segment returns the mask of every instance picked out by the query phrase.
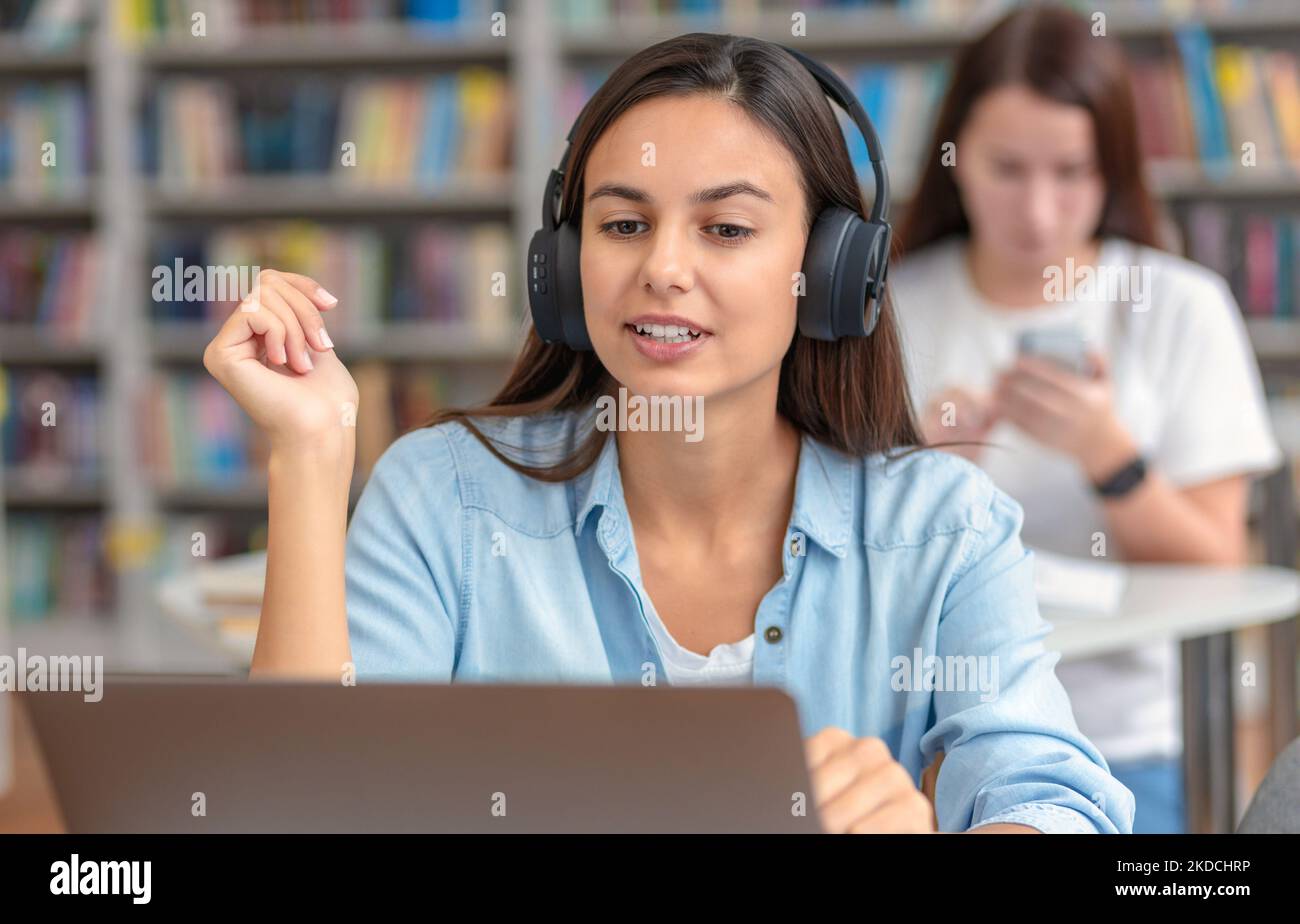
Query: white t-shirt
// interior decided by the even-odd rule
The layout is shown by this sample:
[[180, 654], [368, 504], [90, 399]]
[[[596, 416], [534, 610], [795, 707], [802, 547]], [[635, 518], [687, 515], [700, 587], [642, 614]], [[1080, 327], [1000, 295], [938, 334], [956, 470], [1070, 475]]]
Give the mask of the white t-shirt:
[[[1095, 280], [1115, 285], [1131, 266], [1129, 302], [1081, 292], [1084, 277], [1074, 274], [1076, 298], [1028, 308], [1002, 308], [982, 300], [971, 281], [964, 254], [965, 237], [952, 235], [909, 256], [890, 275], [912, 398], [917, 412], [923, 414], [931, 394], [950, 384], [990, 392], [997, 372], [1014, 362], [1019, 332], [1032, 328], [1077, 324], [1088, 344], [1109, 359], [1116, 413], [1153, 467], [1175, 486], [1188, 486], [1229, 475], [1272, 470], [1283, 460], [1272, 433], [1259, 372], [1239, 309], [1225, 281], [1212, 271], [1181, 257], [1114, 238], [1103, 241]], [[1174, 643], [1157, 643], [1115, 654], [1057, 664], [1057, 673], [1069, 693], [1080, 728], [1111, 762], [1177, 754], [1181, 748], [1179, 663]], [[1094, 532], [1106, 533], [1102, 506], [1075, 460], [1039, 444], [1005, 420], [992, 428], [979, 462], [998, 485], [1021, 503], [1025, 512], [1022, 536], [1025, 544], [1068, 555], [1091, 556]]]
[[664, 670], [671, 685], [744, 685], [752, 683], [752, 666], [755, 637], [754, 633], [737, 642], [720, 644], [714, 647], [707, 657], [683, 647], [671, 635], [651, 604], [647, 609], [647, 617], [661, 653]]

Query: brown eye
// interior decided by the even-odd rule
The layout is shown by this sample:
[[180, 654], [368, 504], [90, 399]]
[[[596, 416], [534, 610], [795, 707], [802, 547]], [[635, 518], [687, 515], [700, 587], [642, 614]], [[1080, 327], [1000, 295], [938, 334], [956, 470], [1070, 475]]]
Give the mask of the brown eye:
[[713, 229], [724, 229], [735, 234], [724, 233], [717, 235], [728, 242], [738, 242], [753, 236], [755, 232], [752, 229], [737, 225], [724, 223], [708, 226]]
[[[618, 220], [598, 225], [599, 232], [615, 239], [620, 239], [632, 236], [635, 231], [629, 230], [625, 231], [621, 230], [623, 226], [634, 226], [646, 223], [633, 220]], [[616, 231], [612, 229], [620, 229]]]

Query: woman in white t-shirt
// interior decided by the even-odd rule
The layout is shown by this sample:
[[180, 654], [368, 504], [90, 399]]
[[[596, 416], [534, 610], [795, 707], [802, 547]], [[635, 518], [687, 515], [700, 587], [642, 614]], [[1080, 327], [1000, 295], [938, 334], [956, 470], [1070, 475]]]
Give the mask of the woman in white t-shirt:
[[[906, 258], [891, 275], [912, 394], [927, 440], [968, 442], [952, 448], [981, 465], [1024, 509], [1025, 544], [1069, 555], [1233, 565], [1245, 562], [1248, 475], [1275, 468], [1282, 460], [1269, 426], [1260, 378], [1238, 307], [1221, 276], [1158, 248], [1153, 206], [1144, 185], [1132, 96], [1122, 52], [1111, 40], [1093, 35], [1090, 21], [1066, 10], [1035, 6], [1013, 12], [959, 54], [926, 164], [899, 236]], [[1178, 660], [1174, 643], [1162, 643], [1057, 666], [1081, 727], [1137, 799], [1134, 833], [1183, 830]], [[1036, 339], [1063, 358], [1020, 355], [1021, 333], [1046, 331]], [[1083, 367], [1067, 370], [1071, 342], [1082, 344]]]

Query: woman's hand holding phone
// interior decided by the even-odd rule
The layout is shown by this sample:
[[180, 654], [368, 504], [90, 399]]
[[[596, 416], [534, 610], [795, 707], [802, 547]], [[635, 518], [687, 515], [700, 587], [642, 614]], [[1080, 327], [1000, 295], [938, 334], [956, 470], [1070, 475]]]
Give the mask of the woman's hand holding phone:
[[998, 415], [1012, 422], [1038, 442], [1075, 458], [1090, 477], [1103, 477], [1119, 446], [1121, 456], [1131, 447], [1131, 440], [1114, 412], [1112, 386], [1107, 362], [1102, 354], [1090, 349], [1086, 354], [1088, 375], [1078, 375], [1045, 358], [1020, 354], [1013, 366], [998, 375], [994, 395]]
[[273, 450], [295, 448], [332, 439], [333, 435], [350, 436], [354, 431], [358, 398], [357, 385], [335, 353], [321, 314], [335, 308], [338, 301], [310, 277], [266, 268], [259, 273], [252, 292], [243, 300], [204, 350], [204, 366], [269, 437]]

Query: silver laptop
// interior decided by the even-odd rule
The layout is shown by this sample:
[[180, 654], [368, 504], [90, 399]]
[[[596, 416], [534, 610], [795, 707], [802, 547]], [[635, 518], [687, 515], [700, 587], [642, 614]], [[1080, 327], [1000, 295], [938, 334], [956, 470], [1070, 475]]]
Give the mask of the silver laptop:
[[108, 674], [98, 702], [87, 702], [80, 692], [23, 693], [68, 829], [73, 833], [154, 832], [742, 833], [819, 831], [794, 700], [776, 687], [705, 688], [379, 683], [340, 684], [216, 677]]

